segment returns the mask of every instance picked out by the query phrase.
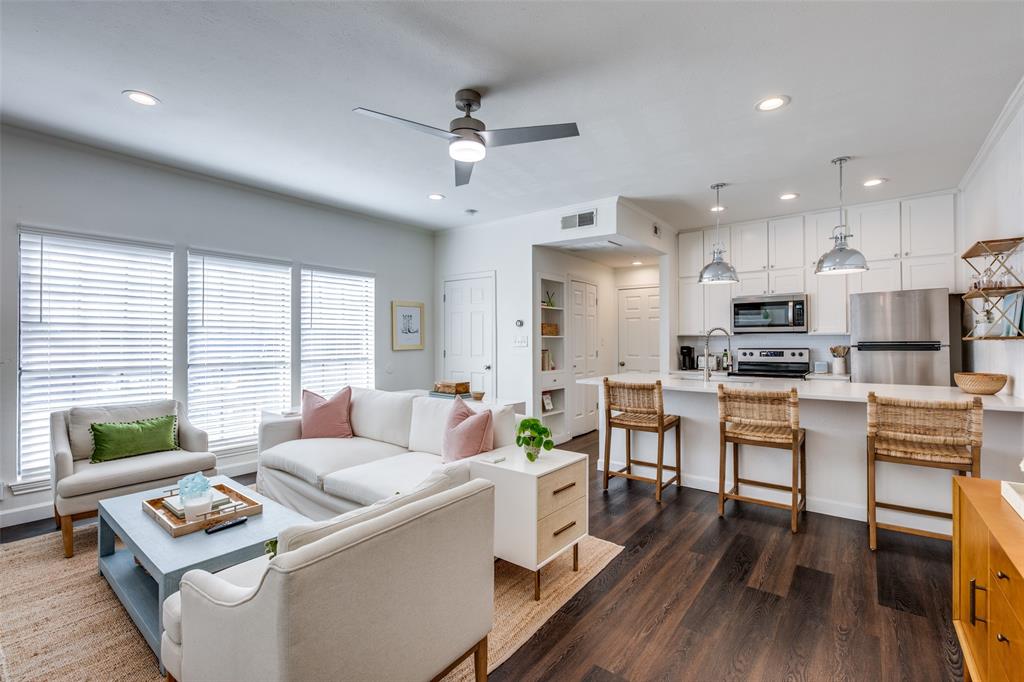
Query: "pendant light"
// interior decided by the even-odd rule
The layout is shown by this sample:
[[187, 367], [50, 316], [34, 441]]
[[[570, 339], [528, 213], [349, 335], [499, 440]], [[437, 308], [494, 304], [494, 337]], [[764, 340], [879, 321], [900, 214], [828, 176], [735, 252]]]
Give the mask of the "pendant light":
[[720, 214], [723, 209], [720, 200], [720, 191], [727, 183], [717, 183], [710, 186], [716, 193], [716, 201], [715, 205], [716, 223], [715, 240], [712, 246], [712, 261], [703, 267], [700, 273], [698, 281], [703, 284], [725, 284], [738, 283], [739, 279], [733, 266], [724, 260], [723, 256], [726, 251], [720, 239]]
[[839, 167], [839, 222], [834, 228], [831, 237], [834, 241], [834, 247], [819, 258], [816, 265], [815, 274], [820, 275], [842, 275], [863, 272], [869, 269], [864, 255], [859, 251], [848, 246], [847, 240], [852, 234], [847, 233], [847, 226], [844, 221], [843, 192], [843, 165], [851, 159], [847, 155], [833, 159], [831, 163]]

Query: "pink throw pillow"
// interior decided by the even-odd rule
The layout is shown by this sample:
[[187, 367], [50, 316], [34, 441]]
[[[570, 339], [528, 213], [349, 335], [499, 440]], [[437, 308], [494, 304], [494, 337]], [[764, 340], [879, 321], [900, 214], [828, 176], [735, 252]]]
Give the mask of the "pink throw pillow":
[[327, 400], [316, 393], [303, 389], [301, 403], [301, 438], [351, 438], [353, 434], [350, 419], [351, 400], [352, 392], [350, 387], [346, 387]]
[[447, 419], [442, 450], [442, 461], [447, 463], [488, 451], [493, 450], [493, 418], [490, 409], [478, 413], [471, 409], [460, 397], [456, 397], [451, 411]]

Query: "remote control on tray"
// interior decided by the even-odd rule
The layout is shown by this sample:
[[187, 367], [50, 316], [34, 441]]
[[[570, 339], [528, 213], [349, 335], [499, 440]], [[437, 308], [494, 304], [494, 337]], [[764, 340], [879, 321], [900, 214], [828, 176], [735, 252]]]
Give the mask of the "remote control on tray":
[[248, 520], [248, 516], [241, 516], [241, 517], [218, 524], [205, 529], [205, 533], [212, 534], [233, 527], [243, 524]]

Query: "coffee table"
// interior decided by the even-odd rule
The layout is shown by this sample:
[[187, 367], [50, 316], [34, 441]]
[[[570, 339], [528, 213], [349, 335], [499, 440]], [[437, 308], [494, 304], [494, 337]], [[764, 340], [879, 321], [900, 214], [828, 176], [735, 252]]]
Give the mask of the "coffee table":
[[[223, 475], [211, 477], [211, 484], [226, 484], [262, 502], [263, 512], [249, 517], [247, 523], [210, 535], [201, 531], [174, 538], [142, 510], [142, 502], [164, 493], [168, 486], [99, 501], [99, 572], [108, 582], [148, 644], [160, 660], [160, 642], [163, 629], [161, 614], [164, 600], [179, 589], [180, 580], [185, 572], [196, 568], [215, 572], [257, 557], [265, 553], [264, 542], [277, 537], [281, 530], [296, 524], [308, 523], [310, 519], [263, 496]], [[124, 548], [115, 550], [115, 536], [121, 539]]]

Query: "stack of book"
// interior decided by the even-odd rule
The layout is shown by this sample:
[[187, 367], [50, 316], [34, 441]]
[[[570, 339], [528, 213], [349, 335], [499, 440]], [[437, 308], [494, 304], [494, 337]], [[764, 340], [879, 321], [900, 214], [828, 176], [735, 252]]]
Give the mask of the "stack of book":
[[[176, 517], [183, 520], [185, 516], [184, 508], [179, 495], [175, 495], [163, 498], [162, 503], [165, 508]], [[212, 488], [212, 506], [211, 510], [214, 511], [233, 502], [231, 498], [216, 488]]]

